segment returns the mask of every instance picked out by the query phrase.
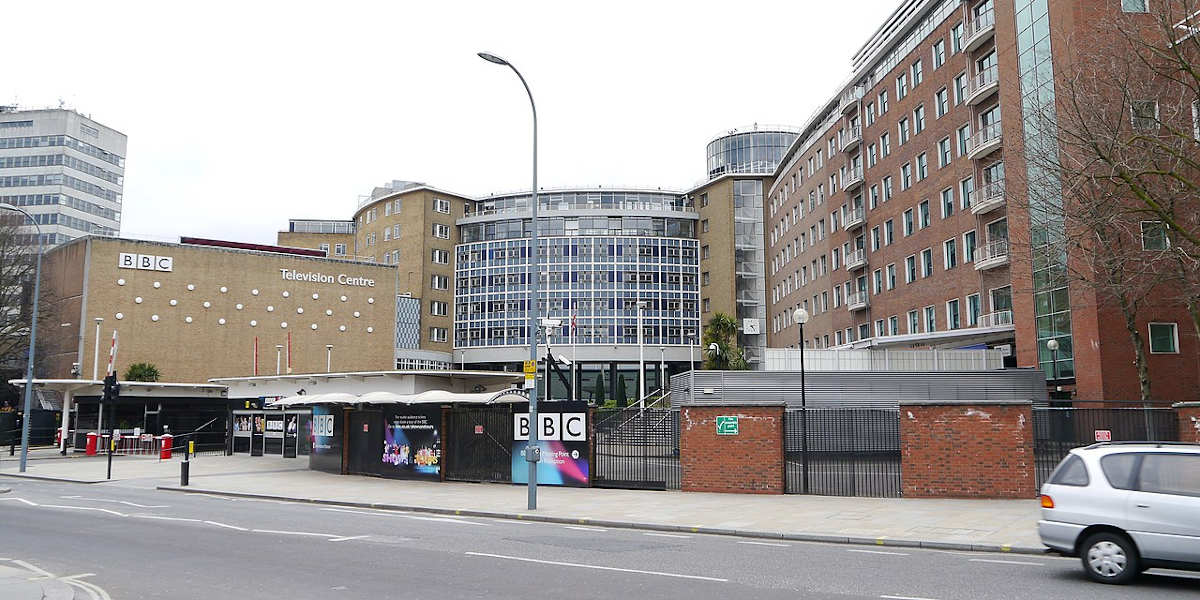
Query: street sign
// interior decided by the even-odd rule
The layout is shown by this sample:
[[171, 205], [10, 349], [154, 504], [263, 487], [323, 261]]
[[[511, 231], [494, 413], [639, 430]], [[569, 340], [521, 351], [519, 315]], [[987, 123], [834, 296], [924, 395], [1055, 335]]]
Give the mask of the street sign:
[[739, 435], [739, 424], [737, 416], [717, 416], [716, 421], [716, 429], [717, 435]]
[[1095, 430], [1094, 433], [1096, 442], [1108, 442], [1112, 441], [1112, 434], [1111, 430]]
[[477, 435], [482, 435], [484, 432], [484, 426], [482, 425], [475, 425], [474, 428], [474, 433]]
[[523, 363], [523, 370], [526, 375], [532, 374], [536, 374], [537, 368], [537, 361], [533, 360], [524, 360]]

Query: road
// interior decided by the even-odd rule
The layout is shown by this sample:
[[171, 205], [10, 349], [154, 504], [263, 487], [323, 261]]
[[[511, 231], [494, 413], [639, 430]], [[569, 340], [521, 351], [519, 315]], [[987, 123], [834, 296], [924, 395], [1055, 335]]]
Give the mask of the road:
[[0, 484], [13, 490], [0, 498], [0, 565], [27, 564], [59, 577], [76, 577], [116, 599], [327, 598], [617, 598], [628, 597], [685, 598], [928, 599], [1153, 599], [1195, 598], [1200, 586], [1198, 575], [1153, 570], [1132, 587], [1102, 586], [1085, 580], [1076, 560], [1049, 556], [1009, 555], [791, 542], [406, 513], [198, 495], [153, 490], [146, 481], [85, 485], [4, 478]]

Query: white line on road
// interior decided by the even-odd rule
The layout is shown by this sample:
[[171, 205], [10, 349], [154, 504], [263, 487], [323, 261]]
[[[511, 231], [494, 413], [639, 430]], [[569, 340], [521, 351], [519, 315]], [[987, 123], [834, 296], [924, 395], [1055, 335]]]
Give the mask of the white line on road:
[[213, 521], [207, 520], [203, 523], [215, 526], [242, 531], [247, 531], [247, 529], [245, 528]]
[[18, 501], [30, 506], [39, 506], [39, 504], [21, 498], [13, 497], [8, 498], [0, 498], [0, 501], [11, 500]]
[[200, 519], [171, 517], [167, 516], [150, 515], [140, 514], [134, 514], [133, 517], [140, 518], [162, 520], [188, 522], [200, 522]]
[[1039, 566], [1045, 566], [1044, 563], [1025, 561], [999, 560], [989, 559], [979, 559], [969, 559], [970, 562], [978, 562], [1002, 564], [1020, 565]]
[[919, 597], [906, 596], [886, 595], [881, 595], [880, 598], [892, 600], [936, 600], [931, 598]]
[[676, 578], [721, 582], [728, 582], [729, 579], [692, 575], [612, 567], [544, 560], [530, 558], [475, 552], [465, 552], [466, 555], [501, 559], [550, 565], [571, 567], [652, 575]]
[[62, 578], [66, 583], [73, 585], [87, 592], [95, 600], [112, 600], [108, 593], [97, 585], [88, 582], [82, 581], [72, 578]]
[[30, 571], [38, 574], [42, 576], [52, 578], [56, 576], [40, 568], [25, 561], [15, 559], [10, 561]]
[[909, 554], [900, 552], [881, 551], [871, 550], [849, 549], [848, 552], [862, 553], [871, 554], [890, 555], [903, 556], [909, 556]]
[[474, 522], [452, 517], [442, 517], [422, 516], [398, 512], [375, 511], [334, 508], [321, 508], [320, 510], [328, 511], [373, 516], [379, 516], [396, 517], [435, 522], [442, 522], [481, 526], [490, 526], [490, 524]]
[[482, 526], [490, 526], [487, 524], [468, 521], [453, 518], [441, 517], [429, 517], [401, 514], [396, 516], [410, 519], [437, 522]]
[[69, 509], [102, 512], [122, 517], [129, 516], [125, 514], [112, 510], [93, 507], [85, 507], [62, 505], [40, 505], [40, 507], [47, 508]]
[[780, 547], [790, 547], [790, 544], [780, 543], [767, 542], [747, 541], [739, 541], [738, 544], [755, 545], [765, 546]]
[[268, 533], [286, 535], [310, 536], [317, 537], [336, 538], [340, 536], [330, 534], [295, 531], [269, 530], [265, 529], [252, 529], [251, 532], [262, 533]]
[[97, 498], [89, 498], [75, 495], [77, 496], [60, 496], [64, 499], [75, 499], [99, 502], [121, 503], [126, 505], [141, 508], [167, 508], [169, 505], [144, 505], [122, 500], [117, 500]]
[[688, 535], [679, 534], [663, 533], [645, 532], [643, 535], [655, 537], [677, 538], [680, 539], [689, 539], [692, 537]]
[[349, 536], [332, 538], [327, 541], [331, 542], [339, 542], [352, 540], [361, 539], [369, 537], [368, 535], [359, 535], [355, 536]]
[[570, 525], [563, 526], [568, 529], [583, 531], [596, 532], [602, 532], [607, 531], [606, 529], [580, 526]]

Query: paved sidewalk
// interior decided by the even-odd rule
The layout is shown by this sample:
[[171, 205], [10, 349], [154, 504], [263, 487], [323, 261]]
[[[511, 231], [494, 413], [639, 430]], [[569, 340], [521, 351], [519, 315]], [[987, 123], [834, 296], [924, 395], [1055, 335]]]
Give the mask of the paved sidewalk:
[[73, 588], [60, 580], [43, 578], [33, 571], [7, 566], [0, 562], [0, 600], [71, 600], [76, 597]]

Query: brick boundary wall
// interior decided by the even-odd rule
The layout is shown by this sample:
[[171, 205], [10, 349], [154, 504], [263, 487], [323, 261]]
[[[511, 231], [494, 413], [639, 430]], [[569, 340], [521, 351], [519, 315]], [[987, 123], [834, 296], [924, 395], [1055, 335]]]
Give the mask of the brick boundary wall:
[[1200, 402], [1184, 402], [1171, 405], [1176, 409], [1178, 421], [1179, 432], [1179, 441], [1200, 444]]
[[[784, 430], [785, 424], [784, 405], [780, 405], [682, 406], [680, 416], [680, 458], [682, 474], [681, 487], [682, 491], [761, 494], [784, 494]], [[716, 417], [729, 415], [738, 417], [739, 431], [738, 435], [716, 435]]]
[[946, 400], [931, 401], [925, 400], [900, 404], [900, 424], [902, 493], [905, 498], [1033, 498], [1036, 494], [1033, 442], [1034, 436], [1030, 401], [1000, 402]]

